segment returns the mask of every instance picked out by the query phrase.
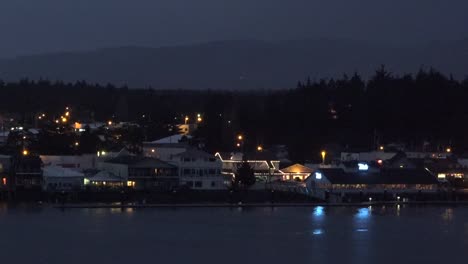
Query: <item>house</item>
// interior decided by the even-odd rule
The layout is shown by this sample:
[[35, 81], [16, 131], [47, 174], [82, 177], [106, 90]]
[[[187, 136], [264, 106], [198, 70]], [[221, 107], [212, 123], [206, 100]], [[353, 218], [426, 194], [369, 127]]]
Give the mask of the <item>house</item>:
[[135, 181], [128, 181], [122, 177], [117, 176], [113, 173], [109, 171], [99, 171], [92, 175], [84, 177], [84, 185], [86, 188], [101, 189], [120, 189], [126, 186], [130, 188], [135, 188]]
[[17, 189], [28, 189], [26, 190], [35, 189], [41, 189], [43, 180], [42, 175], [42, 162], [39, 156], [35, 155], [18, 155], [14, 160], [12, 168], [14, 171], [14, 179], [12, 179], [12, 186]]
[[314, 172], [310, 177], [306, 179], [306, 183], [307, 187], [311, 193], [319, 194], [328, 193], [334, 194], [343, 197], [355, 194], [389, 194], [398, 195], [416, 193], [435, 193], [438, 189], [438, 182], [436, 176], [432, 174], [426, 169], [404, 169], [383, 168], [378, 171], [365, 171], [347, 172], [342, 169], [332, 168], [334, 169], [321, 169]]
[[187, 186], [193, 189], [206, 190], [222, 190], [227, 188], [232, 182], [232, 175], [228, 174], [222, 174], [222, 169], [223, 163], [213, 155], [197, 149], [192, 148], [182, 153], [172, 156], [169, 162], [178, 167], [178, 172], [180, 184]]
[[79, 190], [83, 188], [85, 175], [83, 173], [67, 168], [60, 167], [56, 166], [47, 166], [43, 168], [43, 190], [51, 192], [62, 191], [66, 191]]
[[171, 159], [172, 156], [185, 152], [189, 148], [188, 139], [190, 139], [190, 136], [180, 135], [174, 135], [154, 141], [148, 142], [143, 142], [143, 155], [147, 157], [151, 157], [166, 161]]
[[178, 174], [177, 167], [173, 165], [155, 158], [126, 155], [122, 155], [98, 163], [98, 169], [109, 172], [122, 179], [128, 184], [126, 185], [139, 190], [164, 189], [168, 190], [178, 186]]
[[313, 173], [314, 171], [313, 169], [300, 164], [294, 164], [294, 165], [281, 169], [280, 171], [283, 175], [283, 180], [288, 181], [290, 180], [303, 181]]
[[176, 126], [179, 131], [182, 135], [186, 135], [187, 136], [193, 133], [198, 128], [198, 124], [194, 123], [189, 123], [191, 124], [180, 124]]

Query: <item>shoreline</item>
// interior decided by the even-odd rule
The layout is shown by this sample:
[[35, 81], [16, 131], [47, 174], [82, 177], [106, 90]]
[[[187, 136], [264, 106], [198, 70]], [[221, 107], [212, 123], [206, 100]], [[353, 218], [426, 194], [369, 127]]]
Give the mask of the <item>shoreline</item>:
[[197, 203], [191, 204], [187, 203], [181, 204], [74, 204], [52, 205], [53, 208], [60, 209], [78, 209], [82, 208], [95, 209], [116, 209], [139, 208], [145, 209], [156, 208], [259, 208], [276, 207], [280, 208], [293, 207], [355, 207], [380, 206], [393, 205], [393, 206], [402, 205], [413, 205], [436, 206], [445, 206], [449, 205], [458, 206], [468, 206], [468, 201], [425, 201], [423, 202], [417, 201], [411, 202], [375, 202], [353, 203], [241, 203], [237, 204], [217, 203]]

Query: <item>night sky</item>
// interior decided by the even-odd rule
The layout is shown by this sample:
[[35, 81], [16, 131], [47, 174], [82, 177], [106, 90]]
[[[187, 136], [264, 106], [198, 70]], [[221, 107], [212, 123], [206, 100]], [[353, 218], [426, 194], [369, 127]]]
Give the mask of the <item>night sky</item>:
[[468, 1], [463, 0], [288, 0], [126, 0], [13, 0], [0, 3], [0, 58], [25, 54], [73, 50], [81, 50], [130, 45], [153, 46], [160, 46], [216, 40], [243, 39], [278, 40], [306, 38], [343, 38], [379, 42], [410, 43], [437, 40], [452, 40], [468, 38]]

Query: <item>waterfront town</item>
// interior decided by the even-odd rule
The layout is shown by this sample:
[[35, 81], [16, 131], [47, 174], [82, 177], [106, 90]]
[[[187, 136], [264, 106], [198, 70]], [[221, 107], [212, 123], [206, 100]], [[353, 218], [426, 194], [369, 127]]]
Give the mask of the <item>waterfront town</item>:
[[74, 108], [66, 106], [61, 113], [37, 113], [28, 127], [15, 121], [15, 115], [2, 114], [1, 118], [0, 191], [2, 200], [24, 200], [42, 202], [79, 202], [124, 201], [145, 203], [202, 202], [236, 203], [241, 201], [270, 202], [326, 202], [333, 203], [391, 201], [454, 201], [466, 199], [466, 191], [468, 187], [468, 155], [454, 154], [453, 146], [447, 145], [433, 149], [413, 150], [403, 144], [393, 143], [378, 145], [373, 149], [357, 150], [341, 150], [335, 146], [324, 147], [317, 155], [319, 159], [298, 163], [290, 158], [290, 152], [286, 145], [248, 145], [249, 135], [239, 131], [235, 134], [231, 151], [208, 151], [205, 147], [209, 140], [199, 138], [196, 133], [205, 121], [203, 113], [190, 113], [179, 118], [179, 124], [165, 126], [167, 136], [150, 141], [145, 141], [133, 135], [143, 128], [138, 122], [119, 122], [110, 118], [99, 122], [84, 122], [75, 118]]

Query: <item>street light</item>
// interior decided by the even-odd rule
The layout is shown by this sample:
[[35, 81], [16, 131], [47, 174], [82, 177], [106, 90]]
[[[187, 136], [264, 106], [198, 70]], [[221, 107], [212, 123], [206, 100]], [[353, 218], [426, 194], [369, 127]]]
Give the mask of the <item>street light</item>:
[[327, 153], [325, 152], [327, 151], [322, 151], [321, 154], [322, 160], [322, 164], [325, 164], [325, 158]]
[[257, 151], [261, 152], [262, 150], [263, 152], [263, 147], [259, 145], [257, 148]]
[[451, 153], [451, 148], [447, 148], [446, 151], [447, 153]]
[[379, 148], [382, 152], [384, 150], [384, 146], [380, 146]]
[[23, 156], [25, 156], [29, 155], [29, 151], [25, 149], [22, 151]]
[[185, 124], [187, 124], [189, 120], [189, 117], [187, 115], [185, 118]]
[[238, 140], [243, 140], [243, 136], [242, 135], [238, 135]]

